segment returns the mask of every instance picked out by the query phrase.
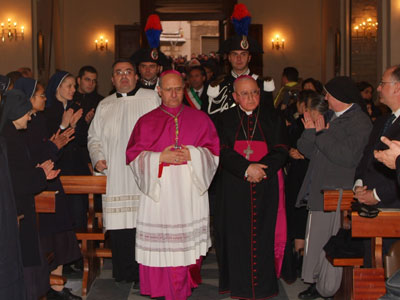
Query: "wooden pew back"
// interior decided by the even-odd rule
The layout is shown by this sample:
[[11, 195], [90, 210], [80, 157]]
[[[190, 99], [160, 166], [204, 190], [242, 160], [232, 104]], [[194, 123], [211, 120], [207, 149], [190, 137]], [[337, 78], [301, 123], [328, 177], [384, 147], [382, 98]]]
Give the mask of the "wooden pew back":
[[386, 291], [385, 286], [385, 279], [382, 258], [382, 237], [400, 237], [400, 212], [388, 211], [384, 211], [374, 218], [368, 218], [360, 217], [356, 211], [352, 213], [352, 237], [371, 238], [372, 268], [370, 269], [364, 269], [354, 270], [354, 291], [355, 299], [365, 299], [363, 295], [369, 295], [372, 299], [376, 299], [383, 295]]
[[36, 213], [55, 213], [56, 209], [55, 202], [55, 195], [59, 192], [57, 191], [43, 191], [35, 196], [35, 207]]

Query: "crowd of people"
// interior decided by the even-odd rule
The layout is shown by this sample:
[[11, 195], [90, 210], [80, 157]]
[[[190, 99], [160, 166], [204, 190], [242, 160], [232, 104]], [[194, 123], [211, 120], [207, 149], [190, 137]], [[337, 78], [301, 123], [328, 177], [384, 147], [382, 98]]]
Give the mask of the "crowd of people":
[[[104, 227], [109, 234], [112, 253], [112, 276], [117, 281], [131, 282], [144, 295], [165, 300], [185, 300], [201, 282], [200, 269], [210, 247], [215, 246], [219, 270], [219, 291], [240, 299], [264, 299], [278, 295], [278, 277], [292, 283], [299, 277], [311, 286], [299, 294], [299, 299], [332, 298], [340, 286], [341, 268], [335, 268], [340, 276], [333, 279], [322, 274], [327, 259], [323, 248], [337, 228], [334, 223], [336, 212], [323, 212], [323, 189], [353, 189], [356, 201], [366, 206], [399, 208], [400, 132], [400, 65], [387, 68], [377, 88], [380, 102], [386, 110], [374, 104], [374, 87], [366, 82], [356, 83], [347, 76], [335, 77], [324, 84], [313, 78], [302, 80], [295, 66], [283, 69], [280, 89], [276, 89], [274, 81], [252, 73], [248, 66], [253, 54], [263, 52], [257, 42], [237, 29], [237, 34], [223, 42], [219, 52], [227, 57], [231, 70], [217, 77], [218, 60], [215, 55], [194, 57], [187, 63], [178, 58], [174, 64], [161, 52], [157, 43], [134, 53], [130, 59], [117, 59], [111, 67], [111, 81], [115, 90], [105, 98], [97, 93], [97, 70], [91, 66], [83, 66], [76, 77], [65, 71], [57, 71], [45, 85], [35, 80], [27, 67], [0, 77], [0, 155], [1, 251], [6, 254], [0, 269], [0, 299], [38, 299], [46, 295], [48, 299], [82, 299], [62, 285], [49, 286], [49, 274], [60, 275], [81, 257], [74, 230], [87, 227], [87, 195], [65, 195], [59, 175], [107, 175], [107, 193], [102, 195], [101, 206]], [[56, 191], [56, 213], [36, 215], [34, 196], [44, 190]], [[246, 6], [236, 5], [232, 19], [238, 24], [248, 15]], [[158, 17], [151, 15], [145, 29], [149, 29]], [[365, 265], [372, 258], [365, 243]], [[395, 240], [384, 239], [384, 252]], [[45, 254], [55, 253], [50, 265]]]

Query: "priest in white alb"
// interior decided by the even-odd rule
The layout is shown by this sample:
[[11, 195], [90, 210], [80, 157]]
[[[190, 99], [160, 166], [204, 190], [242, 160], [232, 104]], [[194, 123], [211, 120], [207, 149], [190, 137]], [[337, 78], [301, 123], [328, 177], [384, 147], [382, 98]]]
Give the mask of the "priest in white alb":
[[115, 93], [102, 100], [96, 110], [95, 115], [88, 132], [88, 148], [93, 166], [96, 171], [107, 175], [107, 192], [102, 199], [104, 228], [110, 233], [112, 254], [113, 276], [117, 282], [121, 281], [132, 282], [138, 287], [139, 275], [138, 265], [135, 260], [135, 231], [138, 206], [142, 194], [134, 181], [133, 175], [129, 167], [125, 163], [125, 153], [131, 132], [136, 122], [141, 116], [159, 106], [160, 100], [155, 91], [141, 88], [137, 85], [136, 68], [130, 60], [120, 59], [113, 64], [112, 82], [116, 89]]
[[219, 153], [219, 139], [213, 123], [205, 113], [182, 104], [184, 89], [183, 79], [178, 71], [167, 71], [161, 74], [159, 92], [162, 99], [162, 105], [139, 119], [132, 133], [127, 149], [127, 163], [131, 166], [137, 184], [145, 196], [140, 202], [138, 215], [136, 243], [136, 259], [139, 264], [141, 294], [157, 297], [163, 297], [167, 300], [184, 300], [191, 295], [191, 289], [197, 287], [201, 281], [200, 272], [201, 260], [211, 246], [209, 220], [209, 207], [207, 191], [218, 165]]

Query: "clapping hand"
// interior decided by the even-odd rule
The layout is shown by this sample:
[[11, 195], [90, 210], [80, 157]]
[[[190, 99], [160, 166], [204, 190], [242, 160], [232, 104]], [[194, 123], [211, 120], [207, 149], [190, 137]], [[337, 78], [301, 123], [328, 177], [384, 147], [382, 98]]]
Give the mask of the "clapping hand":
[[60, 129], [54, 134], [53, 135], [49, 140], [55, 144], [59, 150], [75, 138], [73, 135], [75, 131], [73, 128], [67, 128], [61, 135], [60, 133]]
[[48, 180], [51, 180], [57, 177], [61, 170], [54, 170], [54, 162], [50, 160], [47, 160], [41, 164], [37, 164], [37, 166], [35, 167], [42, 168], [46, 176], [47, 181]]

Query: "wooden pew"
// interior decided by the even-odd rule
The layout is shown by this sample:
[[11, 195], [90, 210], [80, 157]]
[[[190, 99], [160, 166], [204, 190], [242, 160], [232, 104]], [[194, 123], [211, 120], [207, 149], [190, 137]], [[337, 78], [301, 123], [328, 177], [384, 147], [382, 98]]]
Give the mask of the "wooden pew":
[[[36, 213], [55, 213], [56, 209], [56, 202], [55, 198], [58, 191], [44, 191], [35, 196], [35, 207]], [[50, 274], [50, 285], [65, 285], [66, 281], [67, 281], [65, 277], [58, 275], [56, 275]], [[49, 253], [47, 257], [49, 264], [54, 258], [54, 253]]]
[[[106, 194], [106, 176], [59, 176], [66, 194], [87, 194], [89, 202], [88, 209], [88, 221], [86, 229], [76, 231], [77, 239], [81, 241], [81, 250], [83, 258], [83, 263], [84, 267], [82, 285], [82, 296], [86, 296], [94, 279], [99, 273], [101, 264], [100, 259], [112, 257], [111, 249], [103, 248], [105, 240], [105, 234], [102, 226], [98, 227], [95, 227], [95, 220], [96, 216], [101, 217], [101, 215], [97, 214], [94, 209], [94, 194]], [[96, 248], [95, 243], [100, 242], [100, 248]], [[101, 219], [99, 220], [97, 225], [102, 225]]]
[[[335, 295], [334, 299], [341, 300], [345, 300], [352, 299], [353, 291], [353, 268], [360, 268], [363, 264], [363, 258], [333, 258], [327, 257], [333, 266], [338, 267], [343, 267], [343, 272], [341, 285], [338, 291]], [[344, 190], [340, 209], [341, 213], [341, 227], [346, 229], [350, 228], [349, 216], [351, 212], [351, 204], [353, 201], [353, 190]], [[339, 190], [324, 190], [324, 212], [331, 212], [336, 211], [337, 206], [339, 197]]]
[[373, 218], [365, 218], [361, 217], [355, 212], [352, 213], [352, 237], [371, 238], [372, 269], [362, 269], [354, 270], [354, 299], [377, 299], [386, 293], [385, 280], [383, 265], [382, 248], [382, 238], [387, 238], [400, 237], [400, 211], [381, 211], [377, 217]]

